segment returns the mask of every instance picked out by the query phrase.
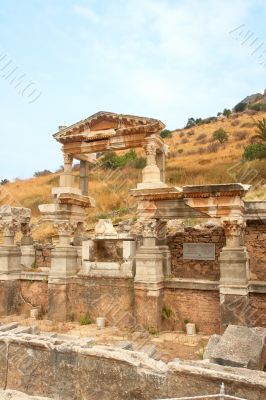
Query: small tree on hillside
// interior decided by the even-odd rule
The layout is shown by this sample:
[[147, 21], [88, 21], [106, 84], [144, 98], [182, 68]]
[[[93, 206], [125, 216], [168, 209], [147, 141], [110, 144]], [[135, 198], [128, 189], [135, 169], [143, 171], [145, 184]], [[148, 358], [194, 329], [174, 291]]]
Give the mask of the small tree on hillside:
[[217, 130], [213, 133], [213, 140], [217, 140], [218, 141], [222, 144], [226, 142], [227, 140], [228, 142], [228, 135], [224, 129], [222, 128], [221, 128]]
[[242, 112], [246, 110], [247, 106], [247, 104], [243, 102], [238, 103], [234, 108], [234, 111], [237, 112]]
[[228, 118], [232, 113], [230, 109], [227, 109], [225, 108], [222, 114]]
[[8, 179], [4, 179], [0, 181], [0, 185], [3, 185], [1, 186], [5, 185], [9, 183], [9, 180]]
[[264, 118], [261, 120], [260, 120], [257, 122], [256, 123], [257, 130], [256, 131], [257, 135], [254, 136], [254, 139], [258, 139], [263, 142], [266, 142], [266, 119]]
[[256, 122], [257, 131], [256, 129], [257, 136], [256, 134], [253, 138], [256, 142], [252, 144], [251, 144], [245, 148], [243, 156], [246, 160], [250, 161], [256, 159], [262, 159], [266, 158], [266, 120], [264, 117], [263, 119]]
[[164, 129], [160, 134], [161, 137], [164, 138], [172, 137], [172, 132], [170, 130], [166, 129]]

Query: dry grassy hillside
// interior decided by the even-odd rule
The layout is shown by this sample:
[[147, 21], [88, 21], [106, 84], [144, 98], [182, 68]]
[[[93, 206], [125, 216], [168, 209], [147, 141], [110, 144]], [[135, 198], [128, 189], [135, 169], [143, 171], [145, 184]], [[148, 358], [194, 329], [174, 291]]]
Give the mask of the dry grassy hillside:
[[[164, 140], [169, 146], [169, 157], [167, 163], [167, 184], [175, 186], [180, 186], [188, 184], [222, 183], [231, 182], [240, 182], [256, 185], [256, 190], [249, 194], [249, 198], [265, 198], [265, 191], [262, 187], [266, 182], [266, 160], [241, 163], [242, 156], [244, 148], [251, 142], [256, 130], [255, 121], [266, 117], [266, 112], [251, 113], [250, 111], [245, 113], [233, 114], [228, 118], [208, 124], [197, 126], [192, 129], [184, 129], [173, 131], [172, 137]], [[110, 170], [95, 167], [90, 173], [90, 193], [96, 200], [97, 205], [96, 209], [88, 210], [88, 222], [93, 223], [99, 218], [110, 217], [116, 222], [125, 218], [134, 217], [135, 209], [131, 198], [128, 193], [130, 188], [134, 188], [137, 182], [141, 180], [141, 170], [129, 166], [121, 169]], [[20, 180], [0, 187], [0, 204], [9, 203], [31, 208], [36, 223], [39, 219], [38, 205], [52, 201], [51, 194], [51, 188], [59, 185], [59, 173], [26, 180]], [[212, 140], [212, 133], [219, 128], [223, 128], [228, 133], [229, 141], [222, 145]], [[50, 231], [50, 227], [45, 234], [45, 229], [36, 227], [36, 236], [40, 237], [40, 229], [44, 236]], [[76, 172], [76, 184], [78, 187], [78, 172]]]
[[[241, 163], [244, 148], [252, 142], [252, 138], [256, 133], [256, 121], [266, 117], [266, 112], [252, 113], [249, 111], [245, 113], [233, 114], [228, 118], [208, 124], [197, 126], [191, 129], [185, 129], [174, 131], [171, 138], [165, 140], [169, 146], [170, 150], [167, 168], [167, 180], [169, 184], [176, 185], [218, 183], [238, 182], [262, 185], [266, 182], [266, 160], [256, 161]], [[224, 144], [220, 144], [212, 139], [213, 132], [222, 127], [227, 133], [230, 139]], [[263, 193], [259, 194], [257, 190], [255, 195], [263, 195]]]

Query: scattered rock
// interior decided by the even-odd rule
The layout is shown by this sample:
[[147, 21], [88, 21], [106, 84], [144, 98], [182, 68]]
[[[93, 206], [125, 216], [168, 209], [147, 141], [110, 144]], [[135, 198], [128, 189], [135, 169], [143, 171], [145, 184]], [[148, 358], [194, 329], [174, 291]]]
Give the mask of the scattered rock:
[[266, 360], [265, 351], [266, 329], [262, 328], [249, 328], [245, 326], [241, 326], [229, 325], [218, 343], [210, 352], [210, 361], [217, 364], [228, 366], [252, 369], [257, 370], [263, 370]]
[[211, 336], [204, 352], [203, 357], [204, 361], [206, 359], [210, 359], [212, 351], [213, 351], [220, 341], [221, 339], [221, 335], [215, 334]]

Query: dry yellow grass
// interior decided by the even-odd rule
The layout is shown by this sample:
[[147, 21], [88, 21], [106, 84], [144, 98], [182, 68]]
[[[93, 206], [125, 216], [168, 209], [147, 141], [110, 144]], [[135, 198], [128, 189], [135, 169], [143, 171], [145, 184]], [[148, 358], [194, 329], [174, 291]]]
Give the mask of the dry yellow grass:
[[[171, 138], [165, 140], [169, 147], [169, 157], [167, 163], [167, 181], [169, 185], [180, 186], [191, 184], [224, 183], [233, 182], [252, 183], [257, 189], [249, 194], [249, 198], [266, 199], [265, 192], [262, 186], [266, 183], [266, 160], [244, 163], [240, 163], [244, 149], [250, 142], [255, 133], [255, 121], [266, 117], [266, 112], [260, 112], [254, 115], [249, 115], [245, 113], [233, 115], [229, 118], [209, 124], [202, 125], [191, 129], [174, 131]], [[136, 187], [137, 182], [141, 181], [141, 170], [128, 167], [121, 170], [114, 170], [92, 169], [90, 176], [90, 195], [96, 199], [97, 208], [88, 210], [88, 223], [92, 224], [100, 217], [110, 217], [116, 222], [122, 219], [135, 216], [134, 201], [129, 194], [130, 189]], [[32, 209], [34, 223], [37, 223], [40, 217], [38, 209], [39, 204], [52, 202], [51, 189], [59, 184], [59, 173], [41, 177], [18, 181], [0, 187], [0, 204], [7, 203], [28, 207]], [[207, 152], [208, 146], [213, 143], [212, 136], [213, 132], [221, 127], [228, 133], [229, 139], [225, 145], [220, 146], [218, 152]], [[41, 239], [53, 235], [54, 231], [50, 225], [40, 226], [38, 223], [34, 231], [34, 237]], [[78, 186], [78, 172], [76, 172], [76, 186]]]

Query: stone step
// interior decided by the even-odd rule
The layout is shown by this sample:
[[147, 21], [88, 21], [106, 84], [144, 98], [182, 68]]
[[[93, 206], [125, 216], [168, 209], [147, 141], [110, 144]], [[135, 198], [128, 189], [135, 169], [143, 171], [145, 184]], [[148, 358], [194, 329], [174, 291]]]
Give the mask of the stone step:
[[117, 342], [116, 342], [112, 345], [116, 348], [127, 350], [133, 350], [133, 347], [132, 342], [128, 341], [119, 341]]
[[12, 323], [1, 325], [0, 326], [0, 332], [5, 332], [10, 331], [18, 327], [19, 324], [16, 322], [12, 322]]
[[147, 355], [152, 358], [157, 358], [158, 354], [157, 355], [157, 350], [155, 345], [144, 345], [139, 351], [146, 354]]
[[12, 330], [12, 334], [19, 334], [30, 333], [31, 335], [32, 331], [32, 327], [28, 326], [27, 327], [21, 326], [18, 327]]

